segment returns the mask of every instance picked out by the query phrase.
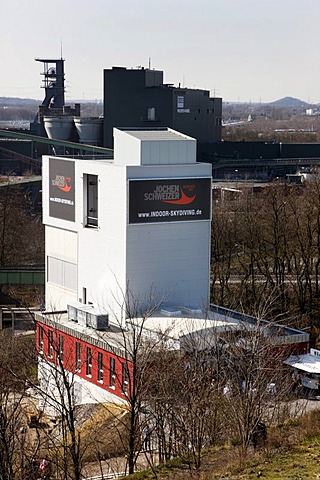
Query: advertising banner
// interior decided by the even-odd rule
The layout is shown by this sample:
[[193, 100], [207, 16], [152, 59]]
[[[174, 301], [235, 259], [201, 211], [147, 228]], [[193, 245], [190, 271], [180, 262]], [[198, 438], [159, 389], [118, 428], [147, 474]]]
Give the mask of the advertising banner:
[[51, 158], [49, 160], [49, 215], [52, 217], [75, 222], [75, 166], [73, 161], [69, 161]]
[[209, 220], [211, 217], [211, 178], [178, 178], [180, 179], [138, 180], [129, 180], [129, 224], [152, 223], [167, 222]]

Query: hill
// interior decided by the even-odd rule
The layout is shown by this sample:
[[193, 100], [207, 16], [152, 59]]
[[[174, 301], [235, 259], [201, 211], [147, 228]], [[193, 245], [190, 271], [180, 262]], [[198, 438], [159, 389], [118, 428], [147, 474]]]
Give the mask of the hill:
[[304, 101], [303, 100], [288, 96], [287, 96], [270, 103], [269, 104], [269, 105], [287, 108], [306, 108], [310, 106], [311, 105]]
[[314, 410], [301, 417], [287, 421], [273, 427], [269, 430], [267, 444], [265, 448], [254, 451], [251, 446], [245, 459], [241, 457], [236, 445], [231, 444], [220, 447], [210, 449], [203, 455], [201, 469], [197, 473], [186, 458], [175, 458], [165, 464], [148, 471], [138, 472], [125, 478], [135, 480], [151, 480], [155, 478], [166, 480], [191, 480], [195, 478], [200, 478], [204, 480], [219, 480], [223, 479], [236, 480], [253, 480], [259, 478], [271, 480], [299, 480], [315, 478], [320, 478], [320, 462], [319, 458], [320, 452], [320, 439], [319, 430], [320, 414], [319, 410]]

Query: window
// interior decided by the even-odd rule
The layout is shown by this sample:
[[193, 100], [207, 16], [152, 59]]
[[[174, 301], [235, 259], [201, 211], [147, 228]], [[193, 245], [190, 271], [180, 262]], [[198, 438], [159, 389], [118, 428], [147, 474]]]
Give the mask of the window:
[[39, 352], [42, 353], [44, 348], [44, 331], [43, 327], [40, 326], [39, 329]]
[[66, 288], [73, 291], [77, 291], [77, 265], [73, 263], [62, 260], [54, 257], [48, 256], [47, 259], [47, 281]]
[[109, 383], [111, 387], [115, 387], [116, 376], [115, 359], [112, 357], [110, 357], [110, 376]]
[[76, 369], [77, 371], [81, 371], [81, 346], [80, 342], [76, 342]]
[[53, 356], [53, 331], [49, 330], [48, 333], [48, 356], [52, 358]]
[[86, 304], [87, 302], [87, 290], [84, 286], [82, 289], [82, 303]]
[[98, 227], [98, 176], [96, 175], [84, 174], [84, 190], [85, 206], [84, 210], [85, 212], [85, 216], [84, 223], [85, 221], [85, 226], [90, 227]]
[[156, 119], [156, 111], [155, 107], [149, 107], [147, 110], [147, 120], [150, 121], [155, 121]]
[[98, 381], [103, 382], [104, 371], [103, 358], [103, 354], [100, 352], [98, 352]]
[[59, 335], [59, 354], [61, 362], [62, 363], [63, 363], [64, 355], [64, 337], [63, 335]]
[[122, 387], [123, 393], [127, 393], [128, 392], [129, 376], [128, 367], [127, 363], [123, 363], [122, 366]]
[[92, 374], [92, 349], [89, 347], [87, 347], [86, 350], [86, 374], [87, 376], [91, 376]]

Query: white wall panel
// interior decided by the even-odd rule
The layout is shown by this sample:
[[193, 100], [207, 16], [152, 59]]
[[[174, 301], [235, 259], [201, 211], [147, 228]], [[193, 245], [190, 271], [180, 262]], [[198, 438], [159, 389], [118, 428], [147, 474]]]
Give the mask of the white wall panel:
[[166, 296], [166, 305], [188, 305], [202, 307], [207, 305], [209, 293], [210, 231], [210, 222], [204, 221], [202, 222], [188, 222], [146, 225], [132, 225], [128, 226], [127, 243], [127, 276], [133, 295], [140, 298], [153, 287], [159, 297]]
[[136, 138], [125, 133], [118, 129], [114, 129], [114, 161], [115, 165], [123, 165], [121, 166], [129, 165], [140, 164], [141, 150], [141, 142]]
[[72, 263], [77, 263], [77, 233], [72, 231], [65, 230], [65, 229], [48, 226], [46, 226], [45, 234], [46, 236], [46, 249], [47, 255], [58, 258], [63, 259]]

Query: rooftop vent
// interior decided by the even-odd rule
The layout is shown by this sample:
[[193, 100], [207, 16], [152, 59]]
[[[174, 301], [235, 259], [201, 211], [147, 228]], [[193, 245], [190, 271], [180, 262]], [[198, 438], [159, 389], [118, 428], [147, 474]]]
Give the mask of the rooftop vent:
[[68, 319], [77, 323], [82, 326], [92, 328], [96, 330], [105, 330], [109, 325], [109, 317], [108, 313], [99, 309], [93, 305], [81, 304], [80, 303], [76, 305], [67, 305]]

